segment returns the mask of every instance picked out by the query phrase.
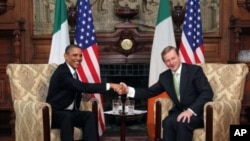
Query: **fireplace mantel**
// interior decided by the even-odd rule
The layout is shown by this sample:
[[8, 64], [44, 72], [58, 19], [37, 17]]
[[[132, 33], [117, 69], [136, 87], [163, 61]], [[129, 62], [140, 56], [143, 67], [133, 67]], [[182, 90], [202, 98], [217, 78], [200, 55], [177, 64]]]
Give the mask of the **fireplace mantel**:
[[147, 32], [138, 30], [138, 28], [135, 24], [128, 22], [124, 22], [126, 23], [121, 23], [116, 26], [114, 32], [98, 32], [96, 33], [99, 49], [100, 63], [102, 64], [133, 63], [149, 63], [150, 61], [150, 56], [151, 48], [153, 40], [153, 32]]

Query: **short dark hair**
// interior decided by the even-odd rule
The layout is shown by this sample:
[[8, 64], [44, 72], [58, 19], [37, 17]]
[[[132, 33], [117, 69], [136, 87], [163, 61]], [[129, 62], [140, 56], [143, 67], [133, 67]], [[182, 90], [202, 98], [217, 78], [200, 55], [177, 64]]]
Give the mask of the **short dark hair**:
[[177, 54], [178, 55], [179, 55], [179, 51], [177, 47], [169, 46], [166, 47], [162, 50], [161, 55], [163, 61], [164, 63], [164, 55], [172, 50], [174, 50]]
[[65, 54], [68, 54], [70, 49], [74, 48], [78, 48], [81, 49], [81, 47], [75, 44], [71, 44], [67, 46], [66, 46], [65, 50]]

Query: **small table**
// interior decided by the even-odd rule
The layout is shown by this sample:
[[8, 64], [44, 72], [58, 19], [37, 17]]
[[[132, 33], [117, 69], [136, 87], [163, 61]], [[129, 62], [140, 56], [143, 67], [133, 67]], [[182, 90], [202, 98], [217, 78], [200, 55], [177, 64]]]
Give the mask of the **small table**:
[[111, 115], [118, 117], [122, 118], [121, 119], [120, 135], [120, 141], [125, 141], [125, 135], [126, 131], [125, 120], [127, 118], [137, 117], [142, 115], [148, 112], [145, 110], [134, 110], [134, 113], [132, 114], [122, 113], [118, 113], [120, 114], [113, 113], [112, 109], [111, 111], [106, 111], [103, 113]]

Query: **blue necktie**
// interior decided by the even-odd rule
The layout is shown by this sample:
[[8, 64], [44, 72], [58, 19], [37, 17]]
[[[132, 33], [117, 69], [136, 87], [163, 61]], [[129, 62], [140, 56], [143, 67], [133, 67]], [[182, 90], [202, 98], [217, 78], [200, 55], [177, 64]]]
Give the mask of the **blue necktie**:
[[78, 76], [76, 70], [73, 74], [73, 78], [78, 80]]
[[[76, 110], [78, 108], [76, 107], [77, 95], [78, 95], [77, 92], [76, 92], [74, 100], [74, 105], [73, 109]], [[76, 70], [73, 74], [73, 78], [77, 80], [78, 80], [78, 76]]]

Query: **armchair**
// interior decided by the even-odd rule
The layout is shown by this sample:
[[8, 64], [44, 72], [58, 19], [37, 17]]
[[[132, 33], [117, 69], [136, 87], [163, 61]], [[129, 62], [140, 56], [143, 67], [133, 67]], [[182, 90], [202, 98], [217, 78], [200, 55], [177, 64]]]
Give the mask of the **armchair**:
[[[60, 129], [51, 129], [51, 106], [45, 102], [46, 100], [50, 78], [53, 73], [58, 66], [55, 64], [9, 64], [6, 71], [9, 78], [11, 94], [13, 103], [15, 118], [15, 137], [16, 141], [60, 141]], [[80, 109], [85, 110], [97, 112], [98, 107], [97, 100], [93, 98], [87, 101], [82, 99]], [[82, 137], [82, 133], [81, 129], [75, 127], [74, 132], [74, 139], [79, 141]]]
[[[207, 102], [204, 106], [204, 128], [195, 129], [193, 136], [193, 141], [229, 141], [229, 132], [230, 132], [229, 128], [231, 124], [239, 124], [240, 118], [241, 102], [243, 98], [243, 92], [244, 90], [246, 77], [248, 73], [248, 66], [245, 64], [228, 64], [208, 63], [203, 64], [199, 64], [202, 68], [213, 90], [214, 94], [213, 101]], [[173, 104], [171, 100], [167, 98], [158, 98], [155, 102], [155, 135], [155, 141], [159, 141], [162, 140], [162, 120], [168, 115], [168, 111], [172, 108]]]

